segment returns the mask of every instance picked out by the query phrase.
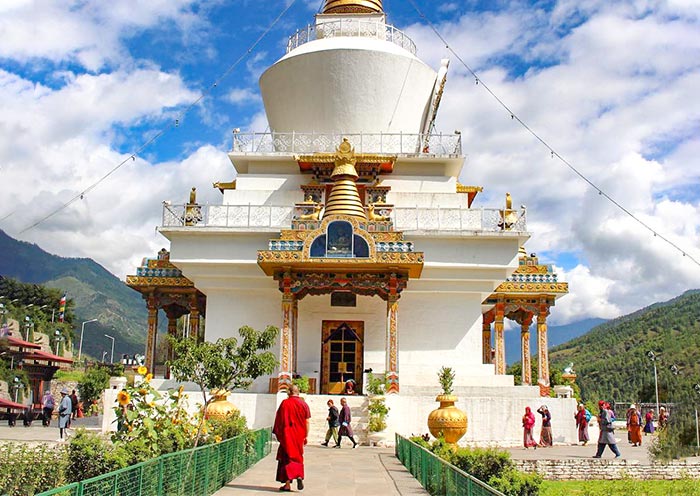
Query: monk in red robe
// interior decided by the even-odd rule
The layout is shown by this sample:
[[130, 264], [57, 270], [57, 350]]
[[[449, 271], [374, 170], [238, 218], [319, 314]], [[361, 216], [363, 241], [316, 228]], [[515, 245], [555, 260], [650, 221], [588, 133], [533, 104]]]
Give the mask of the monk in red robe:
[[304, 461], [303, 457], [304, 447], [307, 443], [307, 438], [309, 430], [309, 420], [311, 416], [309, 407], [305, 401], [299, 397], [299, 389], [295, 384], [288, 388], [288, 398], [282, 401], [277, 411], [273, 431], [279, 442], [279, 446], [276, 457], [278, 461], [276, 480], [285, 484], [280, 489], [280, 491], [291, 491], [291, 482], [296, 479], [298, 490], [302, 490], [304, 486], [303, 482], [304, 476]]

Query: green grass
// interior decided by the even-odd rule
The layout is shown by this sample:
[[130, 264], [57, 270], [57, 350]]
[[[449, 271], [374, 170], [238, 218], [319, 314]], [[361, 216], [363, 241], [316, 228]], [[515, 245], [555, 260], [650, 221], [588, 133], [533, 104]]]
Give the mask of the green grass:
[[540, 496], [614, 496], [619, 495], [650, 496], [700, 496], [700, 480], [685, 479], [669, 481], [663, 480], [640, 481], [628, 478], [620, 480], [563, 481], [543, 481], [540, 491]]
[[54, 379], [61, 381], [68, 382], [81, 382], [84, 376], [84, 372], [77, 370], [58, 370], [55, 374]]

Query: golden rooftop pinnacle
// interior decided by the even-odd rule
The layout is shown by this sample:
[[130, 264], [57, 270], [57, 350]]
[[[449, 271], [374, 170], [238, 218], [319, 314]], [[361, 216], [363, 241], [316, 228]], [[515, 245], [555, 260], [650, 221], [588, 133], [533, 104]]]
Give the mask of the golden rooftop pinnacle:
[[326, 0], [323, 10], [323, 14], [361, 14], [384, 13], [381, 0]]

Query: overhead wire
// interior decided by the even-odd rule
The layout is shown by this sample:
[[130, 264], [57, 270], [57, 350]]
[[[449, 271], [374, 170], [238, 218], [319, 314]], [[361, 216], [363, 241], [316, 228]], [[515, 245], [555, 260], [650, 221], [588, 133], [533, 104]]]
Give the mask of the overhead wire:
[[[226, 77], [252, 52], [296, 2], [296, 0], [291, 0], [272, 22], [238, 59], [234, 62], [207, 88], [193, 101], [177, 114], [174, 120], [160, 130], [153, 136], [144, 142], [126, 158], [120, 162], [95, 182], [43, 217], [19, 232], [22, 234], [38, 226], [63, 210], [75, 202], [84, 199], [85, 195], [89, 193], [128, 162], [136, 160], [140, 153], [172, 129], [178, 127], [185, 116], [205, 98], [211, 94]], [[14, 211], [3, 217], [0, 221], [6, 219], [15, 213]]]
[[694, 263], [700, 267], [700, 261], [691, 255], [684, 249], [649, 225], [630, 211], [581, 172], [569, 161], [561, 155], [543, 138], [515, 113], [479, 76], [476, 71], [469, 66], [451, 46], [427, 16], [423, 13], [414, 0], [408, 0], [418, 14], [426, 23], [445, 46], [448, 51], [460, 62], [475, 79], [475, 83], [485, 89], [496, 101], [502, 107], [507, 111], [510, 118], [518, 123], [550, 152], [550, 156], [557, 159], [565, 165], [599, 194], [644, 228], [665, 242]]

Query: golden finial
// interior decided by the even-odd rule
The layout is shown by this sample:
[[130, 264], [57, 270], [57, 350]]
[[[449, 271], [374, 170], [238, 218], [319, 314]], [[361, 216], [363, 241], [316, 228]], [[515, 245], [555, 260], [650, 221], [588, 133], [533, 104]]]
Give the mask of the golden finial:
[[323, 218], [332, 215], [347, 215], [367, 219], [363, 204], [360, 198], [356, 183], [359, 176], [355, 168], [356, 159], [354, 149], [345, 137], [337, 149], [335, 159], [335, 165], [331, 178], [335, 183], [328, 197], [328, 200], [323, 214]]
[[323, 14], [360, 14], [383, 13], [382, 0], [326, 0], [323, 10]]

